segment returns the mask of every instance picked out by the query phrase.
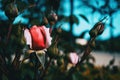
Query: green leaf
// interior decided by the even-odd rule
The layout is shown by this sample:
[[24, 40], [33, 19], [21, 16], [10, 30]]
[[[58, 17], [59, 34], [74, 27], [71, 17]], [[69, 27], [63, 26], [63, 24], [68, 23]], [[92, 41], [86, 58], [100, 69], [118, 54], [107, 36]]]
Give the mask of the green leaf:
[[36, 66], [37, 66], [41, 65], [44, 69], [45, 59], [45, 55], [46, 54], [42, 53], [40, 55], [35, 52], [32, 52], [30, 55], [31, 62]]
[[78, 77], [77, 79], [76, 75], [73, 74], [72, 76], [73, 80], [78, 80]]
[[27, 14], [21, 16], [25, 18], [30, 18], [32, 16], [28, 14], [26, 15]]
[[77, 16], [73, 15], [71, 15], [72, 19], [74, 23], [79, 24], [79, 20], [78, 20]]
[[61, 21], [65, 22], [69, 22], [70, 21], [69, 17], [65, 16], [63, 16], [61, 20]]
[[45, 68], [44, 63], [45, 65], [45, 54], [41, 54], [43, 55], [37, 55], [37, 57], [43, 68]]
[[69, 15], [71, 16], [64, 16], [62, 19], [63, 22], [70, 22], [71, 19], [73, 23], [79, 24], [79, 20], [77, 16], [73, 15]]
[[80, 13], [80, 17], [82, 17], [85, 21], [89, 23], [89, 21], [86, 17], [85, 15], [81, 14]]

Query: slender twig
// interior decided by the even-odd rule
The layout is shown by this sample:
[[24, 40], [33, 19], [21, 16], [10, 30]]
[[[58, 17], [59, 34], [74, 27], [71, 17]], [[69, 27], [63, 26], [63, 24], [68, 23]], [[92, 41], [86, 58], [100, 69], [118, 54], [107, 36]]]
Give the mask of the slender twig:
[[28, 9], [29, 8], [35, 7], [36, 5], [37, 4], [34, 4], [30, 5], [23, 9], [19, 14], [19, 15], [24, 12], [24, 10]]
[[36, 61], [35, 66], [35, 70], [34, 74], [35, 72], [34, 76], [35, 80], [38, 80], [38, 69], [39, 71], [38, 67], [39, 69], [38, 65], [39, 63], [40, 62]]
[[7, 44], [9, 40], [11, 34], [12, 28], [12, 24], [11, 22], [8, 30], [8, 31], [6, 43]]
[[38, 74], [40, 62], [37, 56], [36, 52], [35, 51], [34, 55], [36, 59], [35, 60], [34, 66], [35, 68], [34, 75], [34, 79], [37, 80], [38, 80], [39, 77], [37, 76], [40, 74]]
[[15, 53], [15, 57], [12, 63], [13, 66], [15, 70], [18, 70], [20, 66], [20, 59], [21, 55], [18, 51]]
[[95, 39], [97, 37], [94, 37], [90, 39], [86, 48], [84, 52], [80, 62], [78, 63], [81, 64], [83, 62], [90, 53], [92, 50], [91, 46], [90, 45]]

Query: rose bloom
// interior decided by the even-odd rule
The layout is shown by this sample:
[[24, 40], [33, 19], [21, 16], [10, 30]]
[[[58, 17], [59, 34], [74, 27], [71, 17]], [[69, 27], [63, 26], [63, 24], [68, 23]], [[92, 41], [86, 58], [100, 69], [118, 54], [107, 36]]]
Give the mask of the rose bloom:
[[26, 40], [26, 44], [30, 46], [30, 49], [36, 50], [40, 50], [48, 48], [51, 44], [52, 37], [50, 35], [49, 28], [44, 27], [46, 26], [40, 26], [34, 25], [29, 29], [26, 28], [24, 31], [24, 36]]
[[69, 52], [69, 56], [70, 62], [74, 65], [76, 65], [78, 63], [79, 57], [76, 52], [71, 52], [70, 54]]

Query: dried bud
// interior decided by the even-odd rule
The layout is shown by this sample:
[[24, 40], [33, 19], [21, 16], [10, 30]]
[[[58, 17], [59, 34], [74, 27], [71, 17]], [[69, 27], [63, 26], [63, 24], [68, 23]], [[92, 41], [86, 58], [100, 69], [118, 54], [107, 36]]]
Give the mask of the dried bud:
[[98, 35], [102, 34], [104, 30], [104, 25], [101, 21], [99, 24], [98, 22], [98, 28], [97, 26], [98, 31]]
[[16, 17], [18, 16], [18, 11], [17, 7], [14, 3], [10, 3], [6, 5], [5, 9], [5, 13], [8, 18], [13, 21], [15, 18]]
[[57, 63], [59, 66], [64, 64], [64, 59], [63, 58], [59, 58], [57, 61]]
[[42, 25], [43, 24], [44, 25], [48, 25], [48, 19], [45, 17], [43, 17]]
[[62, 33], [62, 31], [61, 27], [59, 27], [58, 26], [57, 31], [58, 34]]
[[48, 20], [51, 25], [54, 25], [55, 23], [58, 19], [58, 18], [57, 14], [53, 11], [51, 11], [49, 15], [47, 17]]
[[48, 49], [48, 54], [50, 58], [58, 59], [57, 58], [59, 57], [59, 53], [58, 49], [56, 45], [52, 44]]

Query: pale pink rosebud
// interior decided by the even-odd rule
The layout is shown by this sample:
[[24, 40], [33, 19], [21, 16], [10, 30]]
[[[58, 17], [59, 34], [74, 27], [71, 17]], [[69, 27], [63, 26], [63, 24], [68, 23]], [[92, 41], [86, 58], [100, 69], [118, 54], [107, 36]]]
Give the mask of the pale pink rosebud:
[[78, 63], [79, 57], [76, 52], [73, 52], [69, 53], [69, 58], [72, 64], [75, 65]]

